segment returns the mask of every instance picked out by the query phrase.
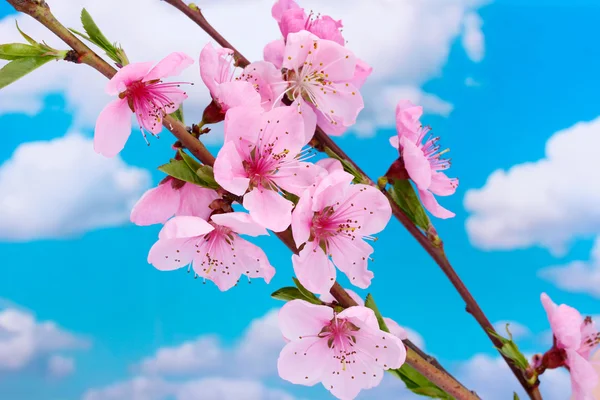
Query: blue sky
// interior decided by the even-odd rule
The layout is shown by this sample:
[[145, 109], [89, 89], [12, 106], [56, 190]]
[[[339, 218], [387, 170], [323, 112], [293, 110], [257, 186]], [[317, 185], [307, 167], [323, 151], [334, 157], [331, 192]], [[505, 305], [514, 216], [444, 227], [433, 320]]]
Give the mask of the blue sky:
[[[167, 385], [212, 377], [261, 386], [256, 399], [292, 398], [275, 391], [279, 389], [299, 398], [329, 398], [323, 389], [292, 388], [267, 372], [253, 375], [240, 361], [240, 340], [257, 340], [247, 333], [252, 320], [267, 330], [272, 319], [262, 317], [281, 304], [268, 296], [272, 291], [291, 282], [290, 253], [274, 237], [257, 239], [278, 271], [269, 286], [256, 279], [223, 293], [181, 271], [163, 274], [146, 263], [147, 251], [156, 239], [159, 227], [137, 227], [127, 222], [127, 209], [142, 191], [164, 177], [154, 168], [169, 159], [171, 139], [167, 133], [147, 148], [136, 131], [121, 156], [123, 163], [88, 166], [84, 147], [93, 134], [89, 120], [96, 106], [77, 106], [77, 101], [95, 102], [104, 81], [78, 87], [78, 95], [62, 84], [59, 68], [79, 73], [85, 66], [57, 64], [27, 76], [18, 88], [0, 92], [0, 124], [3, 142], [0, 148], [0, 204], [18, 192], [29, 209], [16, 222], [0, 211], [0, 296], [4, 310], [19, 310], [20, 315], [35, 315], [36, 323], [55, 321], [62, 341], [54, 347], [33, 342], [30, 356], [23, 356], [16, 367], [0, 357], [0, 397], [17, 400], [78, 399], [93, 387], [98, 389], [144, 375], [144, 383], [166, 391], [164, 398], [141, 395], [140, 399], [172, 398]], [[592, 202], [600, 192], [597, 178], [583, 182], [589, 188], [563, 202], [553, 203], [550, 192], [540, 194], [540, 202], [519, 207], [541, 181], [550, 179], [557, 193], [569, 193], [565, 181], [581, 179], [562, 168], [550, 177], [535, 171], [523, 185], [521, 174], [510, 175], [502, 186], [487, 182], [492, 172], [545, 158], [546, 142], [557, 132], [600, 116], [597, 99], [600, 59], [594, 50], [600, 7], [588, 2], [529, 2], [525, 6], [499, 0], [483, 6], [463, 1], [456, 21], [435, 20], [435, 6], [426, 2], [418, 6], [421, 18], [449, 26], [432, 48], [407, 45], [400, 63], [423, 62], [375, 78], [376, 83], [365, 88], [365, 100], [374, 108], [365, 112], [365, 126], [375, 128], [374, 136], [347, 134], [338, 142], [372, 177], [379, 177], [395, 157], [387, 142], [394, 130], [378, 119], [372, 110], [387, 107], [377, 88], [412, 87], [392, 93], [428, 93], [425, 120], [452, 151], [452, 175], [461, 179], [457, 194], [440, 202], [458, 214], [453, 220], [434, 221], [446, 247], [449, 258], [491, 321], [513, 320], [526, 327], [519, 342], [527, 353], [545, 350], [548, 325], [538, 296], [547, 291], [556, 302], [570, 304], [589, 314], [600, 314], [599, 293], [574, 283], [566, 290], [542, 272], [546, 267], [589, 260], [594, 238], [600, 234], [600, 222]], [[473, 375], [474, 361], [505, 375], [488, 341], [442, 273], [396, 221], [392, 221], [375, 244], [374, 280], [370, 289], [383, 313], [420, 334], [428, 350], [487, 398], [506, 393]], [[138, 365], [164, 347], [176, 347], [212, 334], [219, 336], [227, 365], [208, 364], [184, 376], [171, 373], [146, 374]], [[30, 142], [76, 138], [67, 150], [84, 154], [63, 171], [68, 179], [51, 180], [55, 157], [39, 149], [30, 151], [26, 162], [17, 163], [16, 150]], [[484, 41], [474, 47], [464, 44], [465, 27], [475, 14], [481, 18]], [[534, 215], [549, 203], [553, 213], [566, 215], [545, 227]], [[12, 32], [14, 26], [10, 7], [0, 4], [0, 32]], [[115, 221], [103, 224], [79, 218], [85, 213], [101, 213], [104, 209], [115, 213]], [[109, 17], [95, 19], [127, 48], [127, 37], [115, 37], [119, 30]], [[65, 372], [51, 373], [50, 359], [59, 355], [68, 360]], [[134, 183], [125, 189], [110, 179], [116, 173], [128, 173]], [[594, 169], [593, 159], [579, 159], [571, 153], [577, 171]], [[516, 230], [530, 236], [517, 244], [506, 245], [502, 235], [512, 236]], [[564, 248], [545, 244], [555, 231], [566, 235]], [[220, 18], [224, 7], [237, 14], [234, 0], [210, 9]], [[22, 224], [32, 232], [44, 232], [43, 238], [18, 236]], [[380, 391], [382, 398], [393, 398], [394, 381]], [[269, 24], [269, 2], [257, 1]], [[66, 192], [70, 202], [41, 190]], [[517, 227], [509, 226], [507, 211], [514, 211]], [[118, 399], [99, 392], [89, 399]], [[585, 128], [600, 135], [600, 123]], [[43, 33], [30, 21], [27, 32]], [[517, 386], [508, 376], [503, 390]], [[204, 389], [222, 384], [203, 380]], [[597, 275], [591, 262], [589, 280]], [[465, 223], [469, 216], [474, 222], [467, 231]], [[399, 37], [399, 43], [421, 40]], [[56, 0], [58, 12], [68, 8]], [[358, 28], [347, 24], [348, 36]], [[198, 47], [207, 41], [198, 33]], [[217, 152], [218, 137], [209, 148]], [[600, 142], [582, 141], [582, 147]], [[484, 235], [494, 228], [498, 235]], [[132, 48], [131, 54], [145, 54]], [[563, 374], [555, 378], [562, 384]]]

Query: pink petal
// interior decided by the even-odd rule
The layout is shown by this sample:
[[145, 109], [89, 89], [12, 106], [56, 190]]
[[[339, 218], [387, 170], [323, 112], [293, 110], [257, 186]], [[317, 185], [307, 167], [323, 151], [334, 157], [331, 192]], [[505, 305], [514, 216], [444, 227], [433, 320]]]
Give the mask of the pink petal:
[[307, 17], [303, 9], [299, 8], [292, 8], [294, 9], [289, 9], [283, 12], [279, 25], [282, 34], [284, 38], [288, 37], [289, 33], [298, 32], [305, 29], [306, 25]]
[[337, 236], [328, 241], [329, 245], [328, 250], [336, 267], [346, 274], [350, 282], [354, 285], [360, 288], [366, 288], [371, 285], [371, 281], [374, 276], [373, 272], [368, 270], [368, 258], [374, 251], [372, 247], [362, 240], [354, 240], [347, 238]]
[[163, 224], [176, 213], [179, 207], [180, 197], [179, 191], [173, 189], [170, 181], [167, 182], [145, 192], [143, 195], [133, 207], [130, 217], [131, 222], [137, 225], [144, 226], [161, 223]]
[[182, 216], [195, 216], [207, 220], [212, 212], [209, 206], [214, 200], [220, 197], [215, 190], [207, 189], [191, 183], [186, 183], [179, 189], [180, 197], [179, 207], [175, 215]]
[[117, 72], [108, 83], [106, 87], [106, 93], [110, 95], [116, 95], [125, 91], [130, 84], [136, 81], [141, 81], [153, 65], [153, 62], [142, 62], [138, 63], [132, 63], [125, 66], [119, 70]]
[[317, 115], [314, 110], [312, 105], [309, 105], [303, 98], [299, 97], [294, 103], [291, 107], [294, 107], [297, 111], [303, 117], [304, 121], [304, 142], [308, 143], [314, 136], [317, 124]]
[[275, 274], [275, 269], [270, 263], [264, 251], [259, 247], [243, 239], [238, 237], [235, 244], [236, 248], [236, 253], [241, 263], [243, 270], [242, 272], [250, 278], [263, 278], [268, 285]]
[[340, 314], [339, 312], [338, 317], [343, 319], [347, 319], [358, 327], [363, 329], [379, 330], [379, 325], [377, 319], [373, 310], [363, 306], [354, 306], [344, 309]]
[[279, 355], [277, 365], [279, 376], [283, 379], [295, 384], [311, 386], [321, 381], [325, 365], [323, 361], [331, 357], [331, 349], [328, 348], [326, 339], [315, 337], [307, 337], [305, 338], [293, 341], [287, 344]]
[[299, 247], [309, 239], [314, 213], [311, 208], [311, 196], [307, 190], [300, 198], [292, 214], [292, 234], [297, 247]]
[[[312, 60], [313, 64], [319, 64], [322, 70], [326, 75], [327, 80], [335, 82], [349, 82], [354, 78], [356, 69], [357, 60], [355, 55], [348, 49], [339, 44], [329, 40], [318, 40], [316, 49], [314, 52]], [[358, 90], [354, 85], [350, 85], [351, 90]], [[338, 90], [344, 90], [340, 86]]]
[[220, 150], [215, 161], [213, 169], [216, 182], [228, 191], [237, 195], [243, 195], [246, 191], [250, 182], [248, 175], [244, 168], [243, 161], [238, 152], [235, 145], [232, 141], [227, 141]]
[[323, 386], [339, 399], [348, 400], [356, 398], [362, 389], [368, 389], [379, 385], [383, 377], [383, 369], [379, 367], [371, 357], [365, 357], [362, 353], [361, 356], [353, 355], [348, 356], [345, 363], [340, 362], [340, 360], [333, 357], [326, 358], [324, 362], [325, 368], [323, 375]]
[[443, 219], [452, 218], [456, 214], [448, 210], [439, 205], [433, 194], [427, 190], [418, 190], [419, 196], [424, 207], [433, 215], [438, 218]]
[[554, 313], [557, 307], [558, 307], [551, 299], [546, 293], [542, 293], [540, 297], [541, 302], [547, 314], [548, 319], [551, 320]]
[[187, 265], [191, 262], [194, 255], [195, 244], [198, 240], [198, 238], [167, 238], [163, 239], [159, 239], [151, 248], [148, 257], [148, 262], [161, 271], [169, 271], [181, 268]]
[[356, 335], [357, 340], [356, 347], [366, 354], [370, 354], [377, 364], [384, 369], [393, 369], [400, 368], [406, 359], [406, 349], [400, 338], [386, 332], [379, 330], [362, 328]]
[[316, 212], [320, 211], [324, 208], [341, 200], [345, 197], [346, 190], [354, 179], [352, 175], [343, 171], [334, 171], [320, 181], [313, 193], [312, 210]]
[[400, 136], [407, 136], [409, 140], [415, 142], [418, 136], [418, 132], [421, 125], [419, 120], [423, 113], [423, 107], [414, 105], [410, 100], [402, 100], [397, 104], [396, 111], [396, 124], [398, 132]]
[[219, 225], [228, 227], [238, 234], [243, 234], [251, 236], [268, 235], [268, 233], [265, 228], [256, 223], [249, 214], [242, 212], [229, 212], [231, 213], [216, 214], [211, 217], [212, 221]]
[[201, 218], [192, 216], [178, 216], [168, 220], [159, 233], [159, 239], [173, 239], [190, 238], [202, 236], [214, 230], [213, 226]]
[[391, 334], [397, 337], [402, 340], [408, 339], [408, 335], [405, 329], [401, 327], [398, 323], [393, 320], [389, 318], [383, 317], [384, 321]]
[[371, 66], [365, 62], [357, 58], [355, 70], [354, 75], [351, 81], [350, 81], [356, 88], [360, 89], [363, 85], [368, 77], [369, 77], [373, 70]]
[[274, 19], [278, 22], [280, 22], [284, 12], [291, 9], [296, 9], [300, 8], [294, 0], [278, 0], [272, 7], [271, 12]]
[[296, 341], [305, 336], [313, 336], [319, 334], [324, 326], [328, 325], [334, 316], [333, 308], [312, 304], [302, 300], [291, 300], [282, 307], [278, 315], [279, 327], [284, 337], [289, 340]]
[[343, 171], [343, 167], [340, 161], [336, 159], [332, 158], [326, 158], [316, 162], [316, 166], [317, 165], [321, 167], [327, 171], [327, 173], [331, 173], [335, 171]]
[[226, 82], [219, 85], [216, 89], [214, 96], [216, 100], [221, 106], [223, 111], [226, 111], [232, 108], [242, 106], [261, 106], [261, 98], [259, 94], [255, 89], [253, 85], [245, 81], [233, 81], [231, 82]]
[[449, 178], [442, 172], [432, 172], [431, 183], [429, 187], [429, 190], [436, 195], [441, 196], [448, 196], [454, 194], [458, 185], [458, 179], [453, 179]]
[[155, 67], [150, 70], [143, 80], [144, 83], [153, 80], [162, 79], [166, 77], [179, 75], [183, 70], [193, 64], [194, 60], [183, 52], [173, 52], [160, 61]]
[[[165, 107], [165, 113], [170, 114], [176, 111], [180, 106], [189, 96], [183, 91], [179, 89], [173, 88], [167, 88], [159, 91], [164, 96], [169, 98], [172, 104]], [[157, 125], [158, 128], [156, 133], [160, 132], [162, 128], [159, 123]]]
[[360, 232], [361, 235], [371, 235], [382, 231], [387, 226], [392, 214], [390, 203], [382, 192], [372, 186], [360, 184], [354, 184], [349, 187], [346, 193], [346, 203], [350, 202], [357, 209], [362, 211], [358, 219], [361, 227]]
[[282, 232], [291, 224], [291, 212], [295, 204], [284, 198], [278, 193], [274, 191], [262, 188], [255, 188], [244, 196], [243, 202], [243, 206], [247, 209], [254, 220], [266, 228], [276, 232]]
[[345, 41], [340, 30], [343, 26], [340, 19], [338, 22], [329, 16], [325, 15], [315, 19], [310, 26], [309, 30], [314, 34], [320, 38], [332, 41], [337, 43], [343, 46], [345, 45]]
[[225, 143], [230, 141], [236, 144], [238, 151], [244, 154], [247, 150], [248, 146], [239, 144], [245, 141], [249, 144], [255, 145], [258, 140], [259, 135], [259, 131], [262, 127], [262, 116], [264, 112], [261, 106], [256, 105], [251, 107], [239, 107], [231, 108], [226, 114], [224, 122], [224, 139]]
[[224, 57], [226, 57], [234, 52], [231, 50], [222, 48], [215, 50], [211, 43], [207, 43], [200, 53], [199, 64], [201, 78], [213, 97], [215, 96], [219, 84], [230, 81], [230, 62]]
[[295, 157], [306, 143], [304, 136], [304, 122], [302, 116], [297, 113], [293, 107], [278, 107], [262, 114], [261, 119], [260, 126], [262, 130], [260, 135], [261, 139], [259, 145], [264, 147], [269, 146], [272, 150], [272, 154], [288, 153], [290, 157]]
[[593, 391], [599, 382], [599, 378], [598, 373], [590, 362], [579, 355], [575, 350], [568, 349], [566, 350], [567, 358], [567, 363], [570, 369], [572, 388], [575, 400], [588, 400], [592, 394]]
[[432, 174], [432, 169], [429, 161], [420, 147], [406, 137], [404, 136], [400, 138], [400, 143], [402, 147], [402, 157], [407, 171], [412, 179], [420, 190], [427, 190], [431, 184]]
[[281, 72], [272, 63], [265, 61], [259, 61], [252, 63], [245, 68], [239, 79], [244, 80], [252, 84], [261, 97], [261, 104], [264, 110], [270, 110], [274, 106], [276, 101], [280, 101], [283, 93], [287, 87], [287, 83], [283, 80]]
[[[363, 99], [359, 91], [352, 84], [334, 83], [327, 86], [327, 89], [314, 94], [315, 103], [319, 105], [317, 115], [319, 126], [326, 131], [331, 124], [335, 130], [335, 125], [347, 127], [355, 123], [358, 115], [364, 107]], [[318, 114], [322, 114], [321, 118]]]
[[557, 307], [550, 320], [550, 324], [554, 335], [558, 342], [560, 347], [567, 349], [571, 349], [578, 350], [582, 342], [581, 329], [583, 318], [577, 310], [564, 304], [562, 304]]
[[312, 49], [315, 42], [318, 43], [320, 38], [306, 31], [301, 31], [296, 33], [290, 33], [286, 39], [286, 45], [283, 56], [283, 68], [297, 70], [302, 67], [310, 49]]
[[128, 104], [127, 99], [118, 99], [109, 103], [102, 111], [97, 119], [94, 134], [94, 151], [107, 157], [113, 157], [119, 153], [124, 147], [131, 133], [131, 117], [132, 113]]
[[292, 255], [293, 268], [296, 275], [299, 280], [306, 288], [314, 293], [321, 294], [328, 292], [335, 281], [336, 272], [333, 264], [318, 245], [313, 242], [308, 242], [298, 255]]
[[396, 135], [389, 138], [389, 142], [391, 146], [397, 149], [399, 149], [399, 137], [400, 136]]
[[323, 173], [322, 168], [314, 164], [307, 162], [292, 161], [277, 173], [273, 179], [276, 184], [283, 189], [300, 197], [306, 188], [313, 184], [318, 176]]
[[285, 43], [283, 39], [278, 39], [267, 44], [263, 51], [263, 56], [264, 60], [270, 62], [281, 70], [283, 62], [283, 56], [285, 47]]
[[[344, 288], [345, 292], [360, 306], [364, 306], [364, 300], [355, 292], [350, 289], [349, 289]], [[330, 294], [332, 293], [328, 292], [319, 296], [320, 300], [326, 303], [331, 303], [335, 301], [335, 298]]]

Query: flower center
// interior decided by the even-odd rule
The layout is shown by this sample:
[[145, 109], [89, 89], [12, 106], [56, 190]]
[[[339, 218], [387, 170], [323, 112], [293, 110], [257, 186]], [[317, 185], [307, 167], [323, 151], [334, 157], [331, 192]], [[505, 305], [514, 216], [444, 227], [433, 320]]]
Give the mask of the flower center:
[[[354, 213], [357, 209], [352, 202], [351, 204], [343, 204], [342, 207], [336, 209], [334, 206], [327, 206], [321, 211], [314, 213], [311, 228], [311, 236], [319, 242], [323, 241], [327, 242], [328, 239], [337, 236], [342, 236], [354, 240], [356, 237], [356, 231], [361, 228], [358, 224], [358, 220], [352, 218]], [[340, 207], [339, 202], [335, 206]]]
[[357, 353], [353, 348], [356, 342], [356, 333], [361, 329], [346, 319], [341, 319], [334, 317], [329, 324], [324, 327], [319, 334], [319, 337], [326, 338], [329, 348], [334, 349], [334, 358], [338, 360], [343, 366], [344, 371], [347, 363], [349, 363], [348, 357], [352, 356]]

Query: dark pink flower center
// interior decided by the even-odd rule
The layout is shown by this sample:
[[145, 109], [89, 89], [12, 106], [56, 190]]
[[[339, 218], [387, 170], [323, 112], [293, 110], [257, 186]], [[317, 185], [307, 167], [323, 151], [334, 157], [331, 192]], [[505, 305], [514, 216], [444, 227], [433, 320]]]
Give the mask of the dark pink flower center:
[[319, 334], [319, 337], [326, 339], [329, 347], [334, 350], [334, 358], [338, 359], [344, 365], [349, 362], [355, 362], [354, 360], [350, 361], [347, 359], [357, 353], [353, 348], [356, 342], [356, 335], [360, 328], [345, 319], [341, 319], [334, 317], [329, 324], [325, 326]]

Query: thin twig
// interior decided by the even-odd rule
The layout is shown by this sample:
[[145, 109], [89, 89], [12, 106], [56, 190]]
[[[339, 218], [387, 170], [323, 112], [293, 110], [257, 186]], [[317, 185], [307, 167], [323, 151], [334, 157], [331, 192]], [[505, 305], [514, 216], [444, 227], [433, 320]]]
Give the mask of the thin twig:
[[[501, 342], [489, 332], [496, 331], [476, 301], [462, 281], [446, 257], [441, 244], [435, 245], [414, 225], [410, 219], [395, 203], [387, 192], [382, 190], [392, 205], [393, 214], [434, 260], [448, 278], [466, 304], [466, 309], [476, 320], [490, 339], [496, 348], [502, 347]], [[212, 26], [203, 15], [200, 9], [190, 7], [181, 0], [162, 0], [181, 11], [199, 26], [214, 40], [221, 46], [232, 50], [238, 66], [244, 67], [251, 63], [217, 31]], [[327, 147], [340, 158], [350, 162], [355, 169], [363, 176], [368, 184], [376, 186], [375, 182], [371, 179], [362, 170], [330, 137], [318, 127], [314, 135], [321, 148]], [[520, 369], [513, 364], [511, 360], [502, 356], [532, 400], [541, 400], [541, 396], [537, 387], [529, 384]]]

